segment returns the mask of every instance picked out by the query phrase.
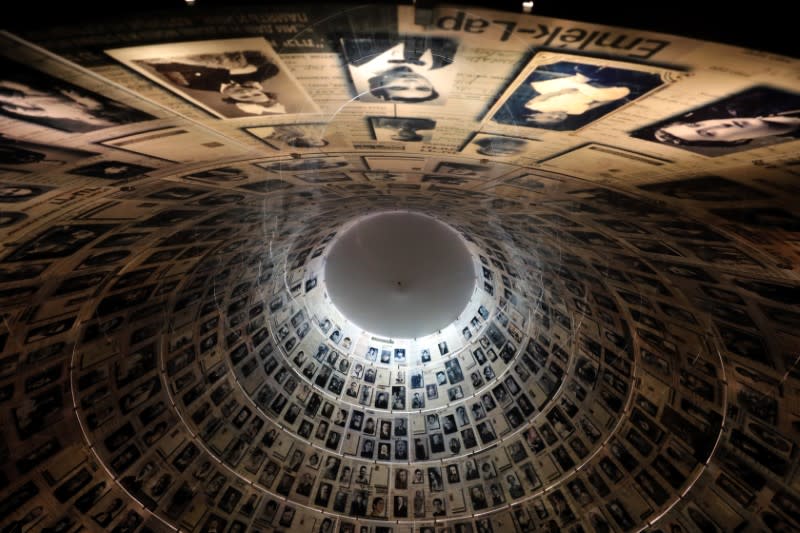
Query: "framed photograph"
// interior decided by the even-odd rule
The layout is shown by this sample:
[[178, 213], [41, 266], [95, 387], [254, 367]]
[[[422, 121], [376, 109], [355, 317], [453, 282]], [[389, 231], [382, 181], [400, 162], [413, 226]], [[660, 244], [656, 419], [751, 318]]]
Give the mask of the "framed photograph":
[[794, 140], [800, 138], [800, 94], [794, 93], [773, 87], [757, 86], [668, 118], [632, 132], [632, 137], [664, 144], [710, 157], [714, 157]]
[[0, 134], [0, 168], [5, 167], [12, 168], [16, 171], [30, 171], [35, 172], [59, 166], [97, 155], [97, 153], [88, 151], [54, 145], [44, 144], [10, 137]]
[[331, 144], [327, 134], [328, 125], [324, 123], [301, 123], [293, 124], [244, 128], [245, 131], [257, 138], [276, 151], [285, 152], [293, 150], [307, 150], [312, 151], [327, 147]]
[[638, 64], [550, 52], [539, 52], [509, 86], [487, 114], [490, 122], [506, 126], [535, 128], [559, 131], [574, 131], [586, 126], [625, 105], [645, 95], [666, 82], [668, 71]]
[[524, 154], [530, 147], [536, 141], [509, 136], [492, 134], [476, 133], [469, 139], [464, 144], [460, 151], [463, 154], [497, 158], [512, 158]]
[[155, 117], [116, 101], [20, 63], [0, 56], [0, 116], [72, 133], [82, 133], [95, 131], [111, 127], [151, 120]]
[[0, 182], [0, 204], [9, 203], [22, 203], [41, 195], [52, 190], [52, 187], [46, 187], [38, 185], [25, 185], [13, 183], [6, 183]]
[[153, 168], [136, 164], [110, 160], [103, 161], [73, 169], [68, 173], [82, 176], [110, 180], [124, 180], [138, 177], [155, 169]]
[[458, 42], [451, 38], [409, 35], [400, 36], [396, 35], [372, 35], [367, 37], [345, 38], [341, 41], [342, 53], [347, 64], [354, 96], [361, 102], [412, 103], [432, 105], [444, 105], [454, 84], [456, 68], [453, 64], [457, 54]]
[[369, 121], [372, 131], [375, 140], [383, 142], [393, 141], [402, 142], [430, 142], [434, 130], [436, 126], [436, 121], [428, 118], [378, 117], [369, 117]]
[[319, 112], [318, 108], [265, 39], [261, 38], [233, 39], [172, 43], [106, 50], [109, 56], [219, 118], [228, 119], [259, 116]]
[[111, 225], [69, 225], [52, 227], [32, 240], [23, 245], [2, 261], [5, 262], [32, 261], [34, 260], [59, 258], [68, 256], [74, 253], [113, 228]]
[[[427, 399], [429, 400], [433, 400], [438, 399], [438, 389], [437, 385], [433, 384], [426, 385], [426, 391]], [[412, 404], [412, 408], [414, 408], [413, 406]]]
[[267, 171], [281, 174], [288, 172], [307, 172], [332, 171], [336, 169], [342, 169], [348, 166], [348, 162], [341, 157], [309, 157], [298, 159], [287, 159], [255, 164]]

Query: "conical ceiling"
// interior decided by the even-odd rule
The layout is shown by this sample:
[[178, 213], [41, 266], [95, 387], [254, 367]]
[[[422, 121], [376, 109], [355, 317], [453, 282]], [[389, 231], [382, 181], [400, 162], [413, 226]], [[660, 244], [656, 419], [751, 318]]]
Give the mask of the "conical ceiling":
[[800, 62], [785, 56], [636, 30], [481, 9], [381, 6], [196, 10], [0, 34], [0, 350], [0, 525], [2, 532], [295, 531], [358, 533], [585, 531], [790, 531], [800, 528], [796, 443], [800, 434], [797, 154], [800, 131]]

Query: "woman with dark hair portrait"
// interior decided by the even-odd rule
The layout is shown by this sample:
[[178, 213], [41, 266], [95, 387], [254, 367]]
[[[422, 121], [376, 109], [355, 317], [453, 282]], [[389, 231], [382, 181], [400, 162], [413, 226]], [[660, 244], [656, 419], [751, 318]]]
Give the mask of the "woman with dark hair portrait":
[[119, 125], [151, 119], [149, 115], [104, 97], [27, 67], [4, 59], [0, 59], [3, 75], [0, 81], [0, 114], [16, 119], [70, 132], [88, 132]]
[[736, 146], [750, 143], [755, 139], [765, 137], [791, 135], [800, 130], [800, 116], [792, 116], [788, 114], [777, 114], [775, 115], [710, 119], [693, 122], [675, 122], [660, 128], [654, 132], [654, 137], [662, 143], [678, 145], [707, 146]]
[[763, 146], [800, 138], [800, 95], [772, 87], [756, 86], [680, 114], [633, 132], [634, 137], [652, 140], [710, 156], [716, 156], [742, 150], [742, 146]]

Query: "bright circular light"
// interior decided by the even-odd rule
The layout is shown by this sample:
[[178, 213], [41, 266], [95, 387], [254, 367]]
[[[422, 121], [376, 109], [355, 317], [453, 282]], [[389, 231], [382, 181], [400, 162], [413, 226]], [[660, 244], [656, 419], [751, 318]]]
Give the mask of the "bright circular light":
[[331, 246], [325, 266], [325, 280], [328, 293], [334, 305], [351, 321], [368, 332], [393, 338], [418, 338], [438, 331], [456, 320], [467, 304], [475, 288], [475, 263], [464, 241], [454, 229], [432, 217], [410, 212], [386, 212], [360, 219], [340, 235]]

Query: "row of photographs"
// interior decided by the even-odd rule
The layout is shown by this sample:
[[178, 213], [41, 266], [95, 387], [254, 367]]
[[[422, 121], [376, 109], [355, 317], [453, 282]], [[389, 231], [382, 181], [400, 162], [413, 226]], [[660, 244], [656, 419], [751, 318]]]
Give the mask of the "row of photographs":
[[[119, 168], [127, 166], [119, 161], [107, 164], [105, 163], [99, 163], [99, 168], [85, 168], [86, 175], [97, 177], [106, 178], [115, 176], [119, 179], [125, 179], [129, 177], [139, 176], [148, 171], [153, 169], [143, 165], [133, 165], [129, 168]], [[16, 139], [9, 138], [6, 143], [8, 150], [8, 162], [13, 163], [24, 164], [29, 163], [43, 157], [43, 145], [36, 149], [30, 149], [25, 146], [27, 142]], [[133, 146], [137, 143], [132, 144], [119, 140], [121, 142], [109, 144], [117, 147], [128, 146]], [[483, 137], [475, 141], [476, 143], [493, 142], [491, 137]], [[86, 154], [86, 150], [73, 150], [73, 157], [81, 153]], [[493, 140], [502, 145], [505, 142], [502, 136]], [[303, 144], [303, 141], [298, 141], [293, 143], [298, 146]], [[146, 134], [147, 139], [151, 139], [154, 135]], [[458, 186], [459, 182], [448, 184]], [[295, 134], [287, 133], [290, 137]], [[152, 147], [152, 142], [147, 145]], [[316, 145], [316, 141], [310, 143]], [[154, 155], [151, 151], [148, 155]], [[66, 88], [65, 92], [70, 92]], [[66, 149], [63, 151], [70, 151]]]
[[[107, 51], [113, 58], [223, 119], [274, 113], [312, 113], [316, 108], [296, 81], [291, 79], [279, 57], [264, 39], [233, 39], [124, 48]], [[680, 78], [680, 74], [634, 63], [549, 53], [537, 54], [513, 82], [499, 91], [501, 95], [484, 120], [510, 126], [566, 131], [576, 131]], [[396, 102], [427, 105], [446, 105], [459, 67], [457, 40], [419, 35], [379, 38], [373, 35], [365, 38], [342, 39], [341, 47], [355, 98], [362, 102]], [[719, 155], [797, 138], [799, 124], [796, 112], [800, 96], [789, 91], [766, 86], [753, 88], [670, 117], [630, 133], [634, 137], [688, 149], [706, 155]], [[377, 141], [426, 142], [436, 123], [432, 119], [409, 117], [376, 117], [371, 120]], [[487, 151], [497, 150], [502, 155], [515, 148], [510, 144], [496, 147], [490, 142]]]
[[[499, 125], [501, 135], [475, 140], [478, 153], [501, 157], [523, 153], [526, 140], [514, 138], [520, 127], [566, 131], [578, 130], [674, 81], [674, 72], [630, 63], [543, 52], [538, 53], [497, 99], [482, 123]], [[113, 57], [218, 117], [225, 118], [282, 114], [316, 114], [319, 110], [265, 39], [248, 38], [146, 46], [109, 51]], [[789, 91], [765, 85], [752, 87], [630, 132], [630, 136], [709, 155], [721, 155], [798, 138], [798, 95]], [[453, 60], [459, 43], [451, 39], [406, 36], [393, 42], [372, 37], [342, 43], [355, 93], [359, 100], [380, 102], [445, 103], [447, 95], [435, 88], [434, 74], [449, 88], [458, 62]], [[155, 117], [5, 57], [5, 85], [12, 89], [2, 109], [7, 118], [72, 133], [82, 133], [150, 120]], [[407, 143], [426, 143], [436, 126], [436, 118], [373, 116], [369, 120], [374, 140]], [[296, 127], [255, 127], [250, 132], [269, 143], [302, 148], [322, 148], [329, 142], [317, 136], [298, 136]], [[18, 144], [8, 158], [35, 157], [38, 152]], [[454, 54], [445, 61], [445, 52]]]
[[[58, 501], [66, 502], [80, 493], [84, 489], [91, 487], [75, 500], [75, 506], [85, 514], [92, 510], [92, 518], [102, 525], [110, 523], [122, 507], [115, 494], [110, 491], [104, 482], [92, 481], [92, 474], [83, 468], [65, 481], [67, 469], [59, 467], [61, 478], [46, 476], [53, 483], [58, 486], [55, 493]], [[408, 486], [422, 483], [425, 477], [433, 479], [432, 483], [436, 483], [438, 468], [430, 469], [427, 476], [419, 469], [414, 470], [413, 478], [408, 478], [408, 471], [404, 469], [394, 471], [393, 480], [395, 491], [390, 495], [372, 497], [368, 494], [354, 494], [354, 504], [359, 505], [372, 501], [374, 511], [367, 516], [380, 519], [383, 504], [388, 501], [393, 501], [402, 514], [404, 492], [397, 493], [397, 489], [403, 489]], [[255, 494], [247, 496], [245, 486], [233, 484], [223, 492], [219, 504], [220, 511], [214, 511], [219, 519], [227, 519], [223, 513], [230, 513], [242, 502], [238, 515], [251, 518], [254, 510], [259, 507], [259, 496]], [[608, 488], [602, 489], [605, 482], [590, 471], [588, 478], [575, 479], [567, 484], [569, 501], [578, 506], [592, 504], [598, 496], [608, 492]], [[548, 500], [551, 506], [547, 508], [547, 500], [534, 500], [529, 511], [535, 511], [539, 519], [547, 518], [551, 512], [559, 522], [565, 521], [566, 525], [575, 522], [568, 501], [561, 496], [554, 496]], [[740, 460], [728, 455], [724, 462], [732, 466], [727, 473], [740, 472], [750, 487], [760, 488], [764, 486], [763, 478]], [[213, 490], [216, 496], [226, 485], [226, 480], [214, 475], [209, 462], [204, 462], [192, 471], [195, 478], [203, 480], [211, 476], [214, 481], [208, 484], [208, 490]], [[147, 480], [159, 473], [153, 462], [144, 463], [139, 475], [126, 477], [122, 481], [137, 493]], [[791, 518], [796, 518], [792, 505], [793, 498], [790, 494], [783, 492], [773, 498], [772, 503], [779, 512]], [[731, 484], [729, 475], [723, 474], [719, 478], [717, 483], [724, 491], [734, 494], [745, 489], [737, 489], [738, 482]], [[170, 504], [170, 508], [175, 508], [177, 500], [186, 496], [186, 489], [181, 488], [176, 492]], [[27, 513], [19, 519], [23, 524], [40, 517], [41, 513]], [[11, 495], [9, 499], [25, 498], [26, 486]], [[647, 491], [648, 484], [654, 481], [651, 475], [641, 477], [646, 481], [637, 480]], [[700, 513], [698, 520], [705, 520], [704, 524], [715, 524], [704, 513]], [[268, 504], [264, 511], [268, 522], [275, 517], [269, 513], [272, 504]], [[336, 493], [339, 500], [351, 496], [351, 491]], [[327, 461], [325, 472], [332, 468], [338, 468], [338, 463]], [[458, 474], [448, 467], [448, 483], [452, 483], [452, 477]], [[482, 474], [491, 480], [498, 476], [496, 472]], [[154, 486], [168, 484], [162, 475]], [[470, 476], [470, 468], [476, 468], [467, 462], [465, 475]], [[359, 471], [358, 475], [366, 479], [370, 478], [370, 474]], [[324, 498], [327, 491], [320, 486], [319, 492]], [[473, 497], [481, 501], [478, 491], [474, 491]], [[435, 488], [433, 506], [436, 510]], [[739, 492], [740, 497], [747, 497], [745, 493]], [[513, 488], [515, 482], [508, 481]], [[775, 515], [775, 519], [786, 521]], [[415, 502], [421, 498], [417, 494]], [[56, 448], [55, 453], [61, 450]]]
[[[749, 407], [746, 409], [750, 410], [754, 410], [757, 409], [758, 402], [763, 402], [763, 400], [757, 400], [752, 403], [753, 407]], [[751, 442], [745, 439], [743, 439], [740, 441], [744, 444], [745, 443], [749, 444]], [[751, 448], [744, 448], [747, 449], [753, 449], [751, 444], [750, 447]], [[643, 317], [642, 320], [645, 320]], [[766, 415], [761, 415], [764, 416], [768, 416]], [[757, 411], [755, 412], [759, 412], [761, 411]], [[686, 382], [689, 383], [689, 381]], [[687, 379], [689, 379], [688, 377]], [[702, 390], [701, 388], [700, 390]], [[743, 399], [742, 401], [744, 401]], [[782, 466], [781, 468], [783, 468]]]
[[[410, 526], [383, 523], [385, 508], [390, 514], [426, 504], [420, 492], [371, 494], [364, 490], [337, 492], [335, 500], [352, 497], [354, 506], [366, 506], [369, 510], [359, 519], [359, 510], [347, 517], [311, 517], [307, 508], [302, 505], [251, 492], [246, 485], [234, 482], [220, 481], [209, 464], [203, 463], [191, 471], [191, 480], [215, 480], [199, 490], [186, 482], [181, 483], [168, 499], [167, 514], [178, 518], [181, 526], [193, 531], [241, 531], [275, 527], [304, 526], [310, 531], [330, 532], [338, 521], [342, 531], [411, 531]], [[80, 514], [102, 527], [121, 532], [136, 530], [146, 519], [148, 509], [129, 507], [124, 495], [110, 488], [107, 480], [86, 459], [82, 452], [59, 451], [56, 462], [43, 471], [43, 477], [53, 488], [54, 505], [48, 507], [30, 506], [30, 501], [41, 491], [37, 482], [27, 482], [2, 500], [3, 518], [10, 517], [16, 527], [38, 527], [43, 531], [73, 531], [81, 522]], [[473, 525], [483, 531], [515, 531], [556, 530], [583, 531], [585, 527], [624, 531], [630, 527], [633, 498], [630, 489], [618, 490], [605, 504], [597, 497], [599, 480], [591, 471], [585, 476], [571, 481], [565, 490], [556, 490], [547, 495], [510, 508], [510, 516], [503, 512], [486, 515], [477, 519], [427, 525], [424, 518], [412, 531], [473, 531]], [[693, 506], [683, 508], [668, 518], [674, 528], [695, 525], [705, 530], [721, 530], [740, 524], [741, 518], [735, 512], [719, 521], [715, 513], [726, 504], [712, 491], [708, 506], [701, 510]], [[771, 499], [769, 511], [761, 517], [768, 525], [783, 524], [796, 517], [792, 496], [782, 491]], [[122, 482], [137, 494], [150, 478], [159, 477], [159, 466], [148, 461], [139, 476], [126, 476]], [[218, 505], [193, 511], [188, 498], [213, 490], [213, 498], [220, 496]], [[161, 531], [154, 520], [148, 520], [140, 531]], [[431, 504], [435, 508], [443, 503], [434, 494]], [[589, 511], [576, 517], [574, 509], [583, 507]], [[758, 483], [758, 475], [751, 472], [750, 483]], [[399, 470], [393, 477], [397, 481], [405, 470]], [[728, 477], [721, 474], [717, 486]], [[14, 517], [15, 508], [24, 509]]]
[[[65, 246], [63, 242], [59, 243], [51, 242], [55, 237], [52, 239], [47, 239], [47, 246], [48, 250], [46, 254], [42, 254], [36, 253], [31, 255], [25, 254], [26, 259], [51, 259], [59, 256], [61, 248], [71, 249], [71, 246]], [[70, 239], [63, 239], [71, 245], [73, 240], [72, 235], [77, 231], [81, 234], [77, 237], [83, 237], [84, 232], [88, 238], [96, 237], [95, 230], [107, 228], [100, 226], [93, 226], [89, 227], [70, 227], [59, 233], [54, 232], [54, 236], [61, 236], [69, 233]], [[698, 279], [697, 276], [708, 276], [700, 270], [684, 267], [679, 271], [674, 267], [669, 267], [683, 277], [692, 276]], [[719, 326], [732, 340], [735, 338], [747, 338], [743, 333], [731, 328], [727, 326]], [[748, 290], [763, 293], [770, 290], [768, 285], [749, 283], [741, 286], [747, 288]], [[736, 318], [736, 315], [731, 312], [723, 319], [738, 325], [746, 325], [749, 323], [743, 318]], [[47, 331], [43, 331], [30, 338], [35, 341], [47, 336]], [[673, 225], [672, 229], [668, 228], [671, 233], [682, 232], [686, 229]], [[709, 239], [720, 239], [716, 234], [711, 234], [706, 230], [701, 230], [705, 232], [698, 235], [712, 235]], [[79, 238], [76, 243], [78, 247], [86, 241], [83, 238]], [[49, 246], [57, 247], [59, 250], [52, 251], [55, 255], [50, 254]], [[620, 281], [628, 281], [628, 277], [622, 276], [618, 276]], [[742, 354], [750, 353], [740, 348], [738, 352]], [[37, 244], [37, 249], [45, 245], [45, 242], [40, 245]], [[698, 230], [692, 229], [694, 234], [698, 234]], [[730, 346], [735, 346], [735, 342], [729, 342]], [[757, 352], [753, 357], [758, 356]], [[780, 286], [775, 286], [776, 290]], [[659, 291], [663, 291], [659, 286]], [[66, 324], [61, 324], [62, 328]], [[773, 315], [777, 316], [773, 311]], [[717, 299], [721, 298], [718, 295]]]
[[[701, 271], [694, 269], [689, 269], [686, 267], [682, 267], [682, 270], [678, 271], [678, 275], [683, 275], [683, 277], [692, 276], [698, 280], [697, 276], [707, 276], [707, 274], [701, 274]], [[706, 231], [703, 235], [703, 233], [697, 234], [709, 239], [719, 239], [715, 234], [711, 234]], [[89, 233], [88, 228], [74, 228], [75, 232], [79, 230], [83, 233], [89, 234], [89, 237], [93, 237], [96, 233]], [[682, 226], [674, 226], [674, 231], [679, 232], [684, 231], [689, 228]], [[34, 254], [33, 256], [25, 258], [32, 259], [41, 259], [45, 257]], [[726, 320], [734, 320], [736, 315], [729, 313], [730, 319], [726, 318]], [[628, 280], [624, 276], [620, 277], [620, 281], [625, 281]], [[94, 226], [90, 229], [95, 230], [101, 227], [100, 226]], [[73, 228], [70, 228], [70, 234], [74, 233]], [[754, 289], [763, 292], [767, 289]], [[79, 239], [78, 245], [85, 241]], [[69, 238], [71, 239], [64, 239], [70, 242], [75, 239]], [[742, 319], [735, 322], [738, 323], [743, 323]], [[676, 267], [668, 267], [676, 271]], [[53, 255], [48, 255], [48, 258], [53, 258]], [[705, 237], [705, 235], [710, 235], [709, 237]], [[747, 286], [751, 286], [754, 284], [750, 284]]]
[[[568, 197], [589, 201], [643, 216], [642, 225], [609, 220], [601, 223], [606, 229], [621, 235], [640, 252], [675, 257], [696, 257], [702, 260], [757, 267], [759, 261], [731, 244], [734, 239], [727, 235], [704, 227], [699, 222], [662, 224], [670, 211], [650, 205], [627, 195], [597, 189], [572, 192]], [[711, 196], [711, 200], [724, 201], [750, 194], [754, 198], [770, 198], [767, 194], [724, 178], [714, 177], [703, 177], [675, 182], [666, 185], [656, 184], [641, 187], [648, 193], [677, 198], [697, 198], [705, 202], [710, 193], [698, 193], [702, 185], [717, 185], [724, 188]], [[712, 209], [710, 213], [729, 224], [744, 224], [757, 231], [780, 230], [792, 232], [798, 227], [797, 217], [785, 209], [770, 207], [745, 208], [728, 207]], [[51, 186], [13, 183], [2, 184], [0, 202], [11, 204], [17, 211], [4, 212], [3, 227], [19, 226], [28, 218], [23, 205], [46, 198], [51, 198], [58, 191]], [[211, 194], [211, 190], [194, 187], [171, 187], [150, 193], [147, 198], [175, 202], [188, 200], [191, 205], [211, 206], [244, 200], [243, 194], [222, 196]], [[576, 225], [582, 223], [575, 218], [593, 214], [590, 209], [577, 207], [570, 216], [552, 219], [577, 228], [561, 235], [583, 243], [618, 248], [611, 240], [593, 232], [580, 231]], [[271, 179], [240, 186], [243, 190], [276, 192], [293, 188], [284, 179]], [[452, 162], [441, 162], [436, 172], [479, 175], [481, 168], [469, 169], [465, 165]], [[473, 177], [427, 176], [448, 184], [446, 188], [431, 186], [429, 191], [455, 193], [450, 186], [453, 178], [463, 182]], [[514, 177], [507, 182], [513, 191], [519, 184], [529, 188], [537, 184], [541, 187], [544, 180]], [[311, 160], [301, 159], [298, 163], [314, 163], [309, 168], [327, 167], [341, 158], [316, 158]], [[110, 162], [88, 166], [83, 174], [95, 176], [115, 166]], [[211, 186], [218, 174], [226, 176], [220, 172], [201, 172], [188, 177], [200, 180]], [[646, 237], [658, 230], [660, 236], [682, 240], [671, 245], [655, 243]], [[403, 193], [399, 188], [392, 188], [396, 180], [404, 180], [401, 174], [383, 180], [392, 195]], [[155, 226], [181, 220], [175, 217], [162, 220], [153, 218], [151, 223]], [[359, 179], [352, 173], [336, 173], [348, 181]], [[395, 156], [392, 160], [395, 165], [415, 163]], [[564, 201], [552, 200], [547, 204], [557, 207], [564, 205]], [[139, 171], [130, 166], [125, 166], [132, 174], [137, 176]], [[379, 161], [370, 159], [371, 164], [387, 163], [386, 159]], [[653, 217], [659, 217], [659, 221], [646, 222]], [[35, 256], [21, 256], [29, 261]], [[236, 173], [243, 179], [247, 174]]]
[[[774, 421], [774, 401], [769, 411], [765, 411], [757, 406], [764, 403], [764, 399], [759, 399], [759, 396], [752, 391], [748, 392], [743, 391], [740, 397], [740, 401], [746, 406], [747, 410], [759, 415], [767, 421]], [[703, 379], [690, 374], [682, 375], [681, 384], [691, 388], [692, 391], [702, 395], [705, 399], [713, 400], [716, 394], [713, 387]], [[57, 367], [49, 369], [45, 372], [31, 376], [30, 383], [50, 383], [54, 379], [53, 376], [58, 377], [59, 373]], [[653, 363], [647, 363], [647, 359], [644, 360], [648, 365]], [[274, 364], [269, 366], [274, 368]]]

